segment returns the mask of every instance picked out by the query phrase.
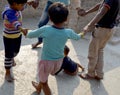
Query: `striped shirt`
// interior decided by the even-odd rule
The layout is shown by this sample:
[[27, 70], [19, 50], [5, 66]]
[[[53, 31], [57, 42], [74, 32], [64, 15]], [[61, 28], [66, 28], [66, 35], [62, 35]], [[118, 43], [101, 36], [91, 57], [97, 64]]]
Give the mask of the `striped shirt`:
[[5, 6], [5, 8], [3, 12], [2, 11], [3, 24], [4, 28], [3, 32], [4, 30], [3, 35], [4, 36], [8, 38], [18, 38], [21, 34], [20, 30], [18, 30], [18, 26], [22, 26], [22, 16], [21, 11], [17, 11], [10, 8], [9, 6]]

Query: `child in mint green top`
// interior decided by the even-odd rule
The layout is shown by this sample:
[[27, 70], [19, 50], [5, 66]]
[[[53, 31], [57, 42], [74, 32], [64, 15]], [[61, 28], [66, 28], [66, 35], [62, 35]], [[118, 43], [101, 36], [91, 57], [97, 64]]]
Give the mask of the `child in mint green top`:
[[[43, 11], [38, 24], [38, 28], [39, 28], [45, 25], [49, 22], [48, 9], [50, 6], [52, 4], [56, 2], [61, 2], [65, 4], [66, 6], [70, 6], [70, 1], [72, 0], [47, 0], [47, 2], [46, 3]], [[33, 8], [37, 8], [39, 4], [39, 1], [41, 0], [32, 0], [34, 1], [29, 1], [29, 6], [30, 4]], [[38, 41], [36, 43], [32, 44], [32, 48], [34, 49], [35, 48], [40, 44], [41, 44], [43, 39], [40, 37], [38, 37]], [[73, 0], [75, 4], [76, 5], [73, 7], [78, 8], [80, 7], [80, 1], [78, 0]], [[68, 20], [67, 24], [69, 22]], [[73, 17], [72, 19], [74, 19]], [[76, 15], [77, 15], [77, 14], [76, 13]]]
[[69, 38], [70, 39], [79, 40], [80, 38], [80, 36], [73, 31], [75, 30], [70, 29], [66, 29], [62, 27], [62, 28], [57, 27], [53, 25], [54, 26], [46, 25], [38, 29], [34, 30], [30, 32], [28, 32], [27, 37], [31, 38], [34, 37], [42, 37], [43, 39], [43, 44], [44, 42], [43, 47], [42, 55], [41, 59], [44, 60], [57, 60], [64, 57], [63, 51], [64, 51], [65, 44]]
[[81, 35], [75, 33], [74, 30], [70, 29], [68, 29], [64, 28], [64, 22], [68, 20], [67, 19], [69, 12], [67, 7], [62, 3], [58, 3], [60, 2], [56, 3], [55, 3], [50, 6], [48, 12], [50, 19], [53, 23], [53, 25], [46, 25], [38, 29], [34, 30], [31, 31], [26, 34], [26, 37], [31, 38], [38, 37], [42, 37], [43, 39], [43, 46], [41, 60], [38, 67], [39, 70], [37, 71], [40, 73], [38, 73], [40, 81], [39, 83], [33, 82], [32, 83], [33, 85], [36, 89], [39, 95], [42, 88], [45, 94], [46, 95], [51, 95], [50, 89], [47, 82], [48, 82], [48, 78], [49, 74], [55, 74], [61, 67], [64, 55], [64, 48], [67, 41], [69, 39], [79, 40], [81, 36]]

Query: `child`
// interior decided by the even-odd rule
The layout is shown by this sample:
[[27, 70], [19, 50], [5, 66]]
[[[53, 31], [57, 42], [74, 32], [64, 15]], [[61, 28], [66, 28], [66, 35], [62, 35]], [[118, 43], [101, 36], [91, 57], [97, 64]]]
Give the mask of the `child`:
[[70, 50], [67, 46], [65, 46], [64, 50], [64, 54], [65, 58], [64, 56], [63, 61], [61, 68], [56, 74], [56, 75], [63, 69], [65, 73], [69, 74], [70, 75], [76, 75], [78, 73], [78, 69], [81, 68], [83, 72], [84, 70], [84, 69], [81, 65], [77, 63], [70, 59], [72, 58], [68, 57], [68, 54]]
[[64, 24], [68, 17], [69, 12], [67, 7], [62, 3], [58, 3], [60, 2], [56, 3], [55, 3], [50, 6], [48, 12], [50, 19], [53, 23], [53, 25], [46, 25], [40, 28], [27, 33], [26, 37], [32, 38], [35, 37], [42, 37], [43, 39], [43, 47], [41, 56], [41, 60], [38, 67], [39, 68], [39, 72], [38, 73], [40, 81], [38, 85], [36, 82], [32, 82], [33, 85], [36, 89], [38, 93], [40, 93], [42, 88], [45, 95], [51, 95], [51, 93], [50, 89], [48, 85], [48, 78], [49, 74], [50, 74], [54, 75], [61, 67], [64, 55], [64, 48], [67, 41], [69, 39], [79, 40], [81, 36], [81, 35], [75, 33], [74, 30], [70, 29], [68, 29], [64, 28]]
[[85, 33], [92, 30], [96, 27], [95, 31], [92, 33], [92, 37], [89, 47], [89, 52], [88, 57], [89, 61], [88, 66], [88, 72], [85, 74], [81, 74], [80, 77], [84, 79], [91, 79], [91, 78], [100, 80], [103, 79], [104, 74], [103, 70], [104, 62], [103, 58], [104, 48], [106, 45], [108, 41], [109, 40], [113, 33], [113, 29], [115, 25], [115, 21], [117, 17], [119, 10], [120, 5], [119, 4], [119, 0], [103, 0], [103, 2], [98, 4], [90, 9], [86, 11], [81, 14], [78, 12], [79, 14], [83, 16], [89, 13], [93, 12], [97, 10], [99, 10], [95, 17], [85, 26], [83, 30]]
[[5, 61], [4, 61], [6, 73], [5, 71], [5, 79], [9, 82], [13, 82], [14, 79], [12, 75], [11, 74], [11, 68], [16, 65], [15, 60], [14, 62], [14, 58], [18, 53], [20, 48], [21, 42], [22, 33], [20, 32], [24, 32], [23, 33], [27, 30], [26, 29], [22, 29], [22, 19], [21, 10], [23, 10], [25, 3], [26, 5], [27, 0], [7, 0], [9, 4], [9, 6], [6, 6], [5, 9], [2, 14], [3, 20], [4, 29], [3, 32], [3, 39], [5, 50]]
[[[49, 22], [48, 9], [50, 6], [52, 4], [56, 2], [61, 2], [65, 4], [67, 6], [71, 5], [70, 4], [70, 0], [47, 0], [47, 3], [45, 7], [41, 17], [40, 16], [40, 20], [38, 26], [39, 28], [45, 25]], [[35, 1], [30, 0], [32, 1], [27, 2], [35, 8], [38, 6], [40, 0], [33, 0]], [[37, 42], [34, 44], [32, 44], [32, 48], [34, 49], [35, 48], [40, 44], [42, 43], [42, 38], [39, 37]], [[73, 3], [75, 3], [75, 6], [74, 6], [76, 9], [80, 7], [80, 0], [73, 0]], [[77, 19], [75, 17], [76, 17], [75, 15], [74, 17], [74, 18], [71, 19]], [[72, 26], [74, 25], [73, 23]], [[76, 15], [78, 14], [74, 14]], [[77, 23], [77, 22], [76, 21], [76, 23]], [[71, 26], [71, 23], [70, 24]], [[75, 23], [75, 25], [76, 25], [76, 24]]]

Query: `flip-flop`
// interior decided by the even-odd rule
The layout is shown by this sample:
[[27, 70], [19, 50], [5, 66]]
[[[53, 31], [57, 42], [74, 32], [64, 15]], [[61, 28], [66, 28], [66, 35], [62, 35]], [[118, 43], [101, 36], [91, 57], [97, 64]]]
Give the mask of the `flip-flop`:
[[39, 83], [37, 83], [33, 81], [32, 80], [32, 84], [34, 88], [35, 88], [37, 93], [40, 94], [41, 90], [41, 87], [39, 87]]
[[104, 79], [97, 76], [95, 76], [95, 79], [97, 80], [101, 80]]
[[83, 74], [83, 73], [79, 75], [81, 78], [86, 79], [95, 79], [95, 77], [92, 77], [87, 74]]

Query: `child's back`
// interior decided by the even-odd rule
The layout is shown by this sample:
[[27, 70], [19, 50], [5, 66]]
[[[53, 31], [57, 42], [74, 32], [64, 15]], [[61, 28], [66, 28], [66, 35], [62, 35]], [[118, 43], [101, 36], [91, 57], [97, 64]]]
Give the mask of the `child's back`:
[[39, 85], [36, 85], [36, 83], [32, 82], [34, 87], [36, 88], [37, 92], [41, 93], [40, 92], [42, 88], [45, 94], [46, 95], [51, 95], [49, 87], [47, 82], [49, 74], [55, 74], [60, 68], [62, 64], [62, 62], [64, 55], [64, 48], [66, 43], [68, 39], [73, 39], [78, 40], [80, 39], [80, 35], [76, 34], [73, 29], [64, 29], [64, 23], [67, 19], [68, 15], [69, 12], [67, 7], [64, 4], [60, 3], [53, 3], [55, 4], [51, 5], [48, 11], [50, 18], [53, 23], [53, 25], [47, 25], [35, 30], [28, 32], [27, 37], [31, 38], [32, 37], [42, 37], [43, 39], [43, 46], [41, 60], [39, 64], [39, 78], [40, 80]]
[[66, 43], [68, 39], [73, 39], [77, 40], [81, 37], [75, 33], [74, 32], [72, 29], [58, 28], [54, 26], [53, 26], [48, 25], [44, 26], [37, 30], [33, 31], [26, 36], [30, 37], [39, 36], [39, 34], [41, 38], [42, 36], [44, 44], [43, 45], [43, 49], [41, 59], [46, 60], [56, 60], [64, 57], [63, 50], [64, 52], [65, 43]]

